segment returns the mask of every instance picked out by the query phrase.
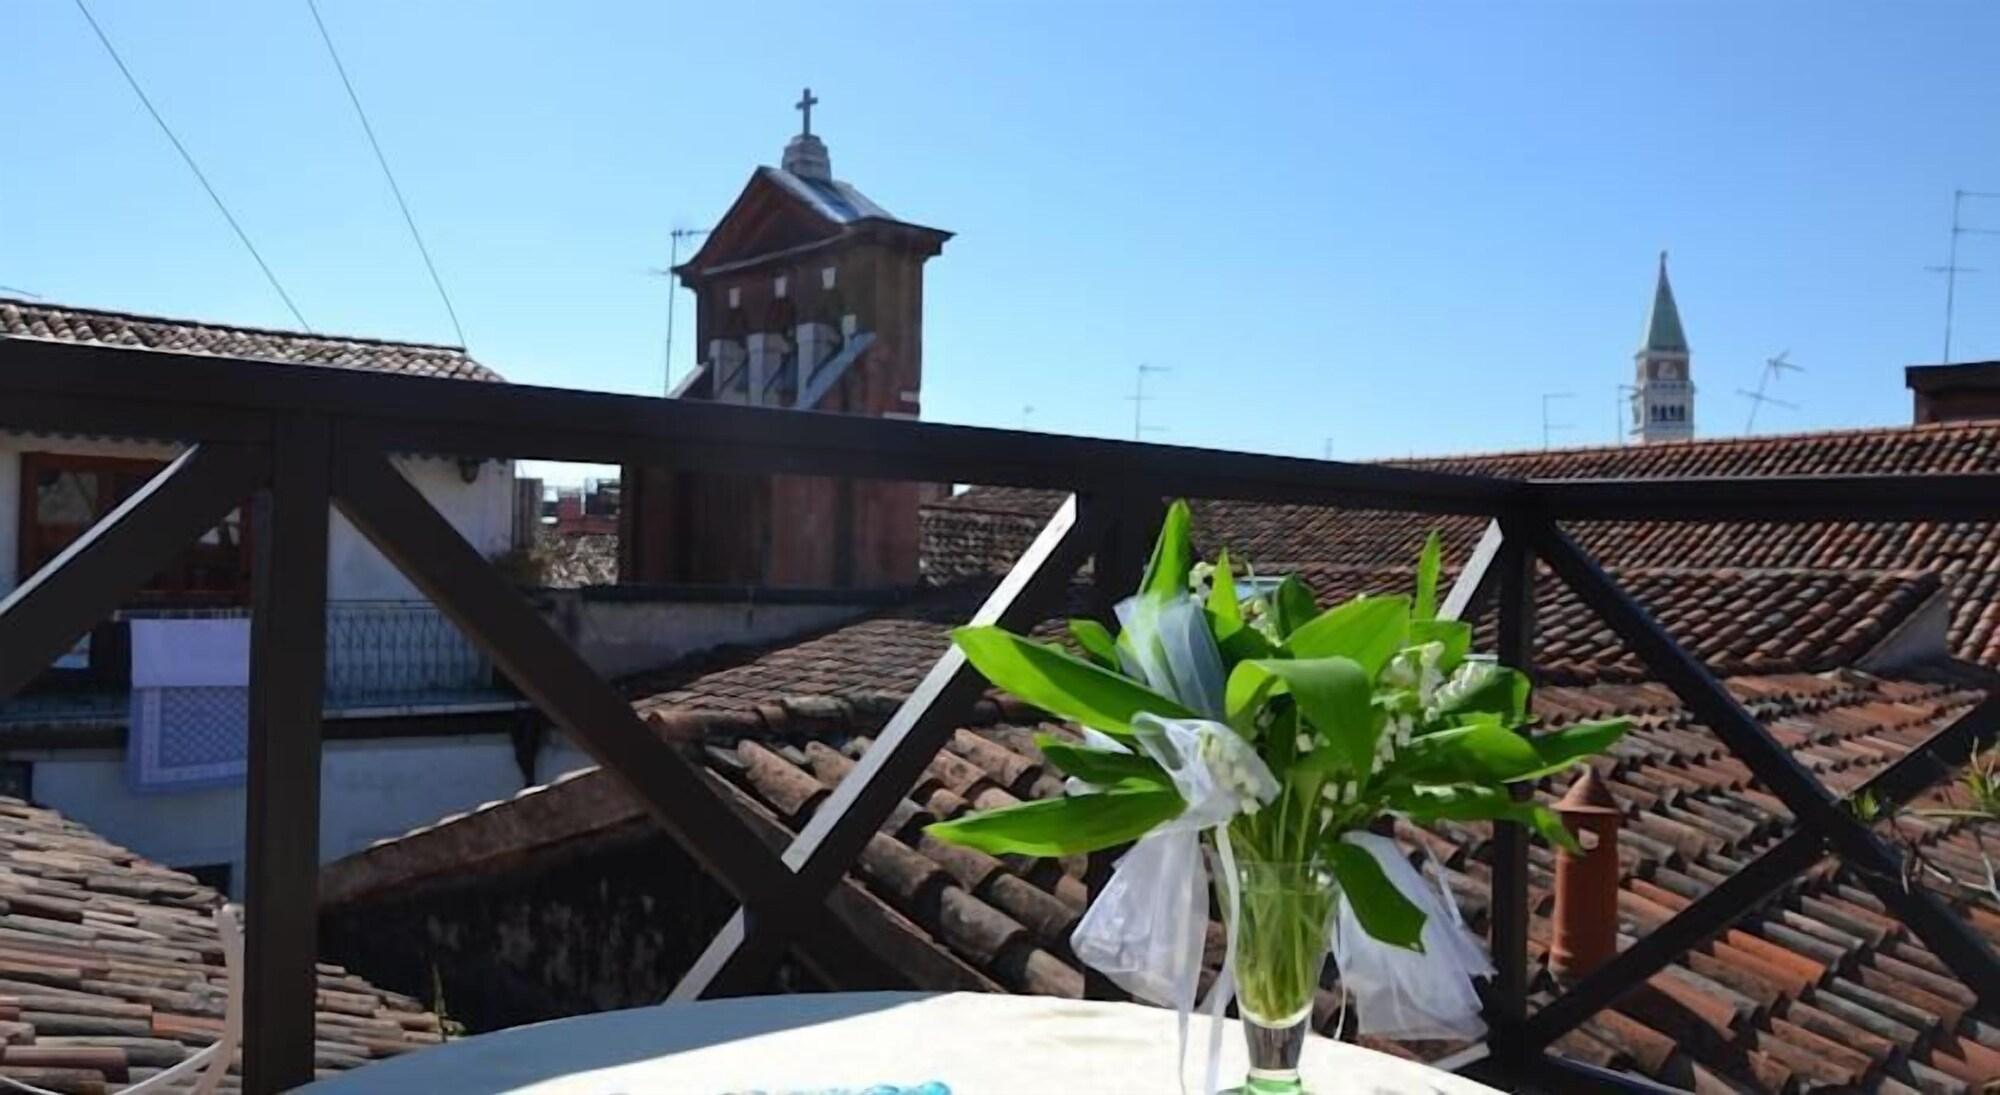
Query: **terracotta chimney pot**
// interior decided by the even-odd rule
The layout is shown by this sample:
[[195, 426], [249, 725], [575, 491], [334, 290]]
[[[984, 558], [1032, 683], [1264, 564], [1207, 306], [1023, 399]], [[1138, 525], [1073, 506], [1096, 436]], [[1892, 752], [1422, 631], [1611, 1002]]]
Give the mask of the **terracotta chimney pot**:
[[1585, 848], [1581, 855], [1559, 850], [1556, 864], [1554, 925], [1549, 967], [1558, 980], [1569, 981], [1583, 977], [1615, 955], [1618, 918], [1618, 891], [1620, 878], [1618, 838], [1623, 812], [1594, 768], [1587, 767], [1555, 807], [1556, 815]]

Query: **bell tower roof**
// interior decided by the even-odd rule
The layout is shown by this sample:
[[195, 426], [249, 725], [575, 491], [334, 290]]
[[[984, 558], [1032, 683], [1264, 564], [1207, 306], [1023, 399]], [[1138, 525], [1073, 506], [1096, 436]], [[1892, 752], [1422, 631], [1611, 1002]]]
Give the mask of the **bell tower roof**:
[[1640, 352], [1664, 352], [1685, 354], [1689, 351], [1667, 270], [1667, 252], [1662, 251], [1660, 255], [1655, 295], [1648, 320], [1646, 336]]

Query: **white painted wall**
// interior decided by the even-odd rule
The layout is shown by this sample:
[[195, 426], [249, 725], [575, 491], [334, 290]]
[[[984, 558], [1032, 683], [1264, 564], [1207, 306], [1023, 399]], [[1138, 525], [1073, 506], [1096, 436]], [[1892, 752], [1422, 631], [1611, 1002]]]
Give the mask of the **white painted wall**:
[[[508, 551], [512, 546], [513, 466], [509, 461], [482, 462], [474, 483], [466, 484], [457, 460], [431, 457], [398, 457], [395, 461], [422, 493], [481, 553], [490, 556]], [[172, 445], [117, 441], [61, 438], [0, 432], [0, 594], [9, 591], [27, 576], [17, 573], [19, 508], [22, 504], [20, 452], [47, 452], [160, 460], [171, 459], [180, 450]], [[336, 600], [419, 600], [418, 591], [337, 511], [332, 515], [329, 538], [329, 598]]]
[[[514, 473], [510, 462], [490, 461], [480, 464], [476, 481], [466, 484], [457, 460], [428, 457], [397, 457], [394, 462], [432, 504], [481, 554], [491, 557], [513, 548]], [[331, 517], [329, 541], [329, 598], [336, 600], [399, 600], [422, 599], [415, 587], [336, 510]]]
[[[327, 742], [323, 760], [320, 862], [327, 862], [358, 850], [371, 842], [516, 793], [524, 785], [510, 739], [502, 734], [372, 741]], [[144, 795], [129, 790], [124, 756], [114, 751], [13, 753], [11, 758], [33, 761], [34, 798], [122, 845], [169, 866], [183, 867], [228, 862], [239, 893], [244, 870], [245, 791], [239, 787]]]

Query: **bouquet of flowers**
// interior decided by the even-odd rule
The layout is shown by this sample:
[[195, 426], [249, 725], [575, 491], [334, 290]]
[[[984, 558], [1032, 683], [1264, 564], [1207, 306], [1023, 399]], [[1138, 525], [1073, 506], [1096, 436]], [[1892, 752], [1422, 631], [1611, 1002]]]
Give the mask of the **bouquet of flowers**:
[[[1384, 830], [1383, 820], [1516, 820], [1564, 848], [1576, 844], [1552, 812], [1510, 790], [1600, 753], [1626, 730], [1623, 721], [1585, 723], [1527, 736], [1529, 679], [1473, 651], [1470, 624], [1436, 617], [1441, 551], [1434, 533], [1420, 556], [1414, 594], [1366, 596], [1323, 610], [1296, 577], [1239, 586], [1226, 552], [1211, 564], [1193, 558], [1188, 506], [1172, 504], [1139, 591], [1117, 606], [1118, 634], [1092, 620], [1072, 620], [1068, 630], [1081, 656], [992, 627], [958, 628], [953, 641], [994, 685], [1083, 729], [1082, 744], [1050, 734], [1036, 739], [1048, 762], [1070, 776], [1065, 797], [973, 813], [929, 827], [935, 837], [995, 853], [1067, 856], [1135, 842], [1074, 932], [1074, 953], [1138, 997], [1180, 1009], [1183, 1052], [1209, 917], [1209, 866], [1228, 939], [1227, 955], [1204, 1008], [1216, 1019], [1237, 993], [1251, 1052], [1250, 1091], [1298, 1091], [1296, 1065], [1323, 964], [1331, 947], [1363, 1032], [1402, 1038], [1477, 1038], [1485, 1033], [1471, 979], [1492, 972], [1483, 947], [1466, 930], [1440, 877], [1427, 882]], [[1211, 1032], [1207, 1089], [1215, 1090], [1220, 1022]]]

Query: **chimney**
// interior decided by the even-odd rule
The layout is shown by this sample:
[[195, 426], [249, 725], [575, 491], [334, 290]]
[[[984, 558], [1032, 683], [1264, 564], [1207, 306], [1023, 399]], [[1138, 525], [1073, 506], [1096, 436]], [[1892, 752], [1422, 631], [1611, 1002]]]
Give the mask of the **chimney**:
[[1910, 367], [1905, 369], [1906, 384], [1913, 393], [1913, 424], [2000, 419], [2000, 360]]
[[1559, 850], [1556, 864], [1554, 926], [1549, 968], [1559, 982], [1580, 979], [1616, 954], [1619, 879], [1618, 834], [1623, 819], [1619, 807], [1594, 768], [1587, 767], [1554, 809], [1561, 821], [1585, 848], [1581, 855]]

